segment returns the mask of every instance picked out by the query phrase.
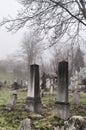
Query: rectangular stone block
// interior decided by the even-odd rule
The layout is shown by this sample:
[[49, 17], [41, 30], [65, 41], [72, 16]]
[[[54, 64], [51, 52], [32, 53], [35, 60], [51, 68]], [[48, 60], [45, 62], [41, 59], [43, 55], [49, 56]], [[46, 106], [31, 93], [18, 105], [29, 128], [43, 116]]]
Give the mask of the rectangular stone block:
[[57, 102], [55, 102], [55, 115], [60, 118], [65, 120], [69, 118], [70, 110], [70, 108], [69, 110], [70, 106], [69, 103]]

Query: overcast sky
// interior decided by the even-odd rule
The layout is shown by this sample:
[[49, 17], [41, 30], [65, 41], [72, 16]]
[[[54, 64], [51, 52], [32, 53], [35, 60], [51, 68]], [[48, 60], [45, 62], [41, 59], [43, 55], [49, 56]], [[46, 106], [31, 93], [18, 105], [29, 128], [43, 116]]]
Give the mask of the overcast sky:
[[[20, 46], [20, 44], [22, 37], [22, 33], [23, 35], [22, 31], [17, 32], [16, 34], [12, 34], [11, 32], [7, 32], [7, 30], [3, 27], [1, 27], [0, 30], [0, 59], [4, 59], [8, 56], [6, 55], [11, 55], [11, 54], [16, 52], [16, 50], [17, 52]], [[20, 4], [15, 1], [17, 0], [0, 0], [0, 21], [1, 21], [3, 17], [10, 15], [10, 16], [15, 17], [17, 12], [17, 10], [21, 8], [21, 5]]]

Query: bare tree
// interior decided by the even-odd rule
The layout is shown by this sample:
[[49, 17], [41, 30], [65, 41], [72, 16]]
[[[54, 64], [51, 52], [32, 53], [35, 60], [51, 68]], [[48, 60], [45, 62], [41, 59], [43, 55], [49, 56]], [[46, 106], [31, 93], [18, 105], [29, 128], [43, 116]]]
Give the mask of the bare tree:
[[16, 1], [20, 2], [23, 6], [22, 10], [19, 11], [17, 17], [15, 18], [10, 17], [6, 18], [3, 18], [3, 20], [0, 25], [8, 24], [7, 29], [10, 31], [16, 31], [25, 26], [27, 26], [27, 27], [31, 25], [37, 25], [39, 30], [40, 30], [42, 34], [45, 34], [48, 39], [49, 35], [49, 34], [52, 30], [54, 32], [52, 36], [51, 35], [51, 39], [49, 38], [50, 42], [51, 42], [50, 46], [57, 43], [58, 40], [64, 36], [65, 37], [69, 37], [69, 40], [74, 40], [74, 39], [78, 40], [78, 37], [76, 37], [81, 35], [80, 30], [84, 28], [86, 28], [86, 0], [18, 0]]
[[22, 47], [23, 53], [26, 57], [28, 64], [29, 65], [35, 63], [33, 64], [37, 63], [41, 55], [42, 45], [40, 45], [40, 42], [41, 40], [37, 34], [36, 35], [34, 31], [30, 31], [30, 33], [25, 33], [24, 36], [22, 43]]
[[58, 65], [60, 61], [68, 61], [69, 55], [69, 49], [66, 45], [65, 47], [63, 44], [59, 46], [55, 46], [52, 48], [52, 52], [51, 65], [52, 69], [55, 74], [58, 75]]
[[19, 59], [21, 58], [19, 57], [14, 58], [16, 57], [11, 57], [9, 58], [5, 61], [7, 63], [6, 67], [8, 70], [8, 74], [11, 74], [11, 78], [13, 82], [15, 79], [19, 82], [17, 83], [21, 83], [21, 80], [25, 81], [26, 79], [26, 71], [27, 73], [26, 68], [24, 61]]
[[76, 54], [73, 60], [74, 60], [74, 64], [75, 70], [78, 70], [76, 71], [80, 72], [80, 68], [83, 68], [84, 66], [84, 55], [81, 49], [79, 48], [81, 47], [78, 47], [76, 53]]
[[22, 51], [24, 58], [25, 61], [27, 65], [27, 74], [28, 80], [29, 82], [30, 72], [30, 65], [33, 64], [39, 64], [41, 55], [41, 52], [43, 48], [42, 49], [42, 44], [40, 44], [41, 38], [37, 35], [39, 34], [35, 33], [35, 31], [30, 31], [29, 33], [25, 33], [23, 38], [22, 45]]

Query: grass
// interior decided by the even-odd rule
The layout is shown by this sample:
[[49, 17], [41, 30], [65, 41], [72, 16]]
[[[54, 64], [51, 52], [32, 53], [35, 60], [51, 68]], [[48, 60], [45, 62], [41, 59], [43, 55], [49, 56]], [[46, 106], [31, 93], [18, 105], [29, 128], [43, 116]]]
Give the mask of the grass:
[[9, 130], [14, 130], [18, 129], [18, 126], [20, 122], [23, 118], [27, 117], [27, 113], [25, 111], [24, 113], [21, 111], [20, 111], [20, 107], [21, 109], [24, 107], [23, 103], [24, 105], [23, 101], [24, 103], [26, 93], [24, 92], [20, 93], [22, 92], [17, 92], [18, 98], [16, 108], [18, 108], [19, 110], [15, 111], [17, 110], [12, 111], [8, 111], [4, 108], [7, 108], [5, 107], [7, 103], [9, 96], [11, 92], [11, 90], [7, 89], [1, 89], [0, 92], [0, 130], [6, 130], [4, 129]]
[[6, 73], [4, 74], [0, 74], [0, 81], [3, 82], [6, 80], [6, 81], [10, 81], [12, 84], [13, 78], [13, 74], [11, 73]]
[[81, 92], [80, 97], [80, 104], [85, 104], [86, 106], [86, 93]]
[[[60, 120], [53, 115], [53, 108], [55, 100], [55, 95], [50, 95], [49, 93], [45, 94], [42, 98], [42, 102], [44, 106], [42, 109], [42, 112], [43, 118], [40, 119], [34, 118], [35, 113], [26, 111], [25, 108], [24, 103], [27, 96], [27, 92], [19, 91], [18, 89], [17, 93], [18, 97], [16, 106], [15, 110], [9, 111], [4, 108], [6, 108], [6, 104], [8, 100], [9, 96], [11, 92], [11, 90], [5, 88], [4, 90], [3, 87], [0, 91], [0, 130], [17, 130], [19, 126], [20, 122], [21, 121], [25, 118], [28, 117], [32, 117], [33, 124], [38, 128], [42, 129], [46, 128], [45, 130], [48, 128], [46, 127], [48, 127], [57, 123], [63, 123], [63, 120]], [[86, 105], [86, 93], [82, 93], [81, 91], [80, 96], [80, 106], [75, 106], [75, 107], [71, 105], [71, 110], [70, 108], [71, 114], [72, 115], [76, 114], [78, 115], [82, 115], [86, 116], [86, 112], [84, 108], [83, 110], [83, 105]], [[72, 101], [72, 97], [70, 92], [69, 97], [69, 99], [70, 105]]]

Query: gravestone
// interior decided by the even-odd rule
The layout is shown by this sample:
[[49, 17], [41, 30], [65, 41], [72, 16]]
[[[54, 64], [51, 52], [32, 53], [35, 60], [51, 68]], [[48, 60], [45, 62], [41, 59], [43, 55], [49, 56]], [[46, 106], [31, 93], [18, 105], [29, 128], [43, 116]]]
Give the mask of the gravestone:
[[11, 110], [15, 108], [17, 98], [17, 94], [15, 93], [11, 93], [8, 100], [6, 107], [7, 110]]
[[13, 81], [15, 82], [12, 84], [12, 89], [15, 90], [19, 89], [19, 85], [17, 81]]
[[58, 127], [54, 127], [54, 130], [64, 130], [64, 126], [56, 126]]
[[80, 101], [80, 94], [76, 89], [72, 95], [72, 104], [75, 105], [79, 105]]
[[69, 110], [68, 95], [68, 62], [64, 61], [63, 61], [59, 63], [58, 70], [58, 82], [57, 93], [55, 105], [55, 112], [58, 117], [62, 119], [66, 119], [69, 118]]
[[71, 84], [70, 83], [71, 86], [72, 91], [73, 90], [78, 89], [79, 85], [79, 81], [80, 79], [79, 74], [76, 70], [75, 72], [75, 74], [72, 78], [71, 76], [70, 82]]
[[41, 105], [42, 107], [41, 103], [40, 92], [39, 77], [39, 66], [35, 64], [34, 64], [30, 66], [30, 85], [28, 89], [28, 92], [26, 100], [26, 109], [34, 112], [39, 113], [41, 112]]
[[50, 86], [50, 93], [51, 95], [54, 94], [54, 85], [52, 83]]
[[27, 119], [22, 120], [19, 126], [18, 130], [33, 130], [31, 128], [31, 124], [32, 124], [30, 119], [29, 118], [25, 118]]

